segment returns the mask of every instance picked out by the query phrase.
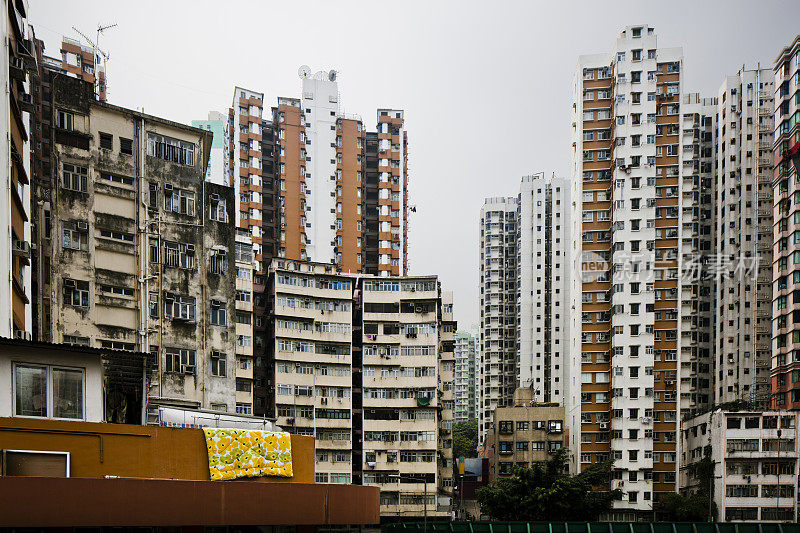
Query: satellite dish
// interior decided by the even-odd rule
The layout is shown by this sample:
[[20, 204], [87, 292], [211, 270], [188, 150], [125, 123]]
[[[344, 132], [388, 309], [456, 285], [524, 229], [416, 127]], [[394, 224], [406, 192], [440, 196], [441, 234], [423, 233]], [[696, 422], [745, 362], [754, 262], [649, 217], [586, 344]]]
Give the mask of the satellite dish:
[[336, 81], [337, 74], [335, 70], [330, 70], [328, 74], [328, 77], [329, 81], [334, 82]]
[[306, 65], [302, 65], [298, 70], [298, 75], [301, 79], [305, 79], [307, 78], [311, 75], [311, 71], [310, 67]]

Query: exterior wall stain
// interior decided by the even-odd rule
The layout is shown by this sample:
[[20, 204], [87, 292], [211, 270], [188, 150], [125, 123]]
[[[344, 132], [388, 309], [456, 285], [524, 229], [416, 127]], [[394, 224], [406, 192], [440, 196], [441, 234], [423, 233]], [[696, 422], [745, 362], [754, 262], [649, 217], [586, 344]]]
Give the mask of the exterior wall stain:
[[[58, 124], [59, 113], [71, 113], [71, 128], [52, 128], [54, 186], [45, 209], [51, 213], [50, 233], [40, 232], [38, 246], [44, 261], [51, 263], [48, 291], [40, 296], [39, 309], [49, 313], [47, 333], [53, 342], [70, 342], [105, 348], [146, 352], [158, 355], [157, 370], [150, 376], [148, 405], [154, 409], [163, 404], [236, 411], [235, 360], [235, 316], [234, 189], [203, 181], [211, 146], [211, 133], [94, 100], [85, 81], [55, 75], [53, 82], [52, 124]], [[174, 156], [179, 163], [161, 158]], [[220, 357], [226, 359], [223, 365], [216, 364]]]

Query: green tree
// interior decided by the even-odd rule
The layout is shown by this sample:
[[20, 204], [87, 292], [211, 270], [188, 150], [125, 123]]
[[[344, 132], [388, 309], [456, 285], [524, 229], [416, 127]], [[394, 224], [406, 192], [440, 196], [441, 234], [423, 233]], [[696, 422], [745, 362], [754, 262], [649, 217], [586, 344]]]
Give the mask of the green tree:
[[477, 457], [478, 435], [478, 423], [475, 419], [456, 423], [453, 428], [453, 458], [464, 457], [468, 457], [472, 458]]
[[659, 508], [659, 516], [663, 521], [680, 522], [704, 522], [708, 520], [709, 506], [709, 500], [707, 491], [703, 492], [699, 492], [689, 495], [683, 495], [676, 493], [668, 493], [663, 496]]
[[600, 514], [611, 509], [613, 501], [621, 498], [622, 492], [618, 489], [610, 491], [598, 490], [595, 488], [609, 483], [612, 461], [594, 465], [576, 475], [571, 475], [566, 472], [568, 457], [568, 449], [562, 448], [544, 465], [536, 465], [531, 468], [517, 468], [511, 477], [499, 479], [477, 491], [477, 496], [482, 512], [488, 515], [494, 520], [521, 521], [596, 521]]
[[710, 449], [706, 449], [706, 457], [689, 467], [689, 477], [695, 479], [698, 490], [694, 494], [683, 495], [676, 493], [668, 493], [663, 496], [657, 510], [660, 519], [666, 521], [691, 521], [698, 522], [707, 521], [710, 510], [712, 517], [716, 517], [716, 505], [710, 502], [709, 493], [710, 484], [714, 474], [714, 463], [710, 456]]

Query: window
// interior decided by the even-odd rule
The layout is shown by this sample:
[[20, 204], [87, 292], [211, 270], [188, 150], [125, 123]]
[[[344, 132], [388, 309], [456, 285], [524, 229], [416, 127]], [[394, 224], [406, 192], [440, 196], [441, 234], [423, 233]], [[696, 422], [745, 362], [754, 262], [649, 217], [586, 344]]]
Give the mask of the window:
[[83, 369], [21, 363], [16, 363], [14, 367], [13, 386], [14, 410], [15, 416], [67, 419], [84, 419], [84, 373]]
[[121, 176], [103, 172], [101, 172], [100, 177], [101, 179], [110, 181], [116, 183], [118, 183], [129, 186], [134, 186], [134, 179], [129, 177]]
[[71, 164], [63, 163], [62, 166], [62, 188], [84, 193], [88, 193], [88, 168]]
[[165, 293], [164, 299], [165, 307], [164, 316], [168, 318], [193, 321], [195, 318], [195, 298], [186, 296]]
[[101, 149], [113, 150], [113, 135], [107, 133], [99, 132], [99, 144]]
[[223, 275], [226, 269], [227, 255], [225, 250], [212, 250], [209, 255], [209, 272], [212, 274]]
[[127, 287], [116, 286], [108, 285], [99, 285], [99, 289], [102, 293], [115, 296], [119, 296], [134, 297], [134, 289]]
[[166, 266], [177, 267], [185, 269], [194, 269], [194, 262], [195, 258], [194, 253], [194, 245], [190, 244], [182, 244], [171, 242], [164, 242], [164, 254], [163, 261]]
[[226, 353], [217, 351], [211, 351], [211, 372], [212, 376], [222, 377], [226, 377]]
[[133, 151], [132, 146], [132, 139], [120, 138], [120, 153], [132, 155]]
[[68, 249], [84, 251], [88, 251], [88, 224], [85, 222], [81, 222], [64, 222], [63, 233], [63, 248]]
[[170, 348], [168, 347], [164, 349], [166, 358], [165, 371], [170, 372], [188, 374], [194, 374], [195, 368], [195, 358], [196, 354], [195, 350], [176, 348]]
[[195, 192], [186, 190], [173, 188], [170, 184], [164, 187], [164, 210], [170, 211], [190, 216], [195, 216]]
[[213, 300], [211, 302], [211, 310], [210, 323], [213, 325], [220, 325], [225, 326], [227, 323], [226, 310], [225, 302], [221, 301]]
[[111, 230], [99, 229], [96, 236], [103, 238], [116, 240], [128, 242], [132, 243], [134, 240], [133, 234], [113, 231]]
[[89, 282], [65, 278], [63, 281], [63, 296], [64, 304], [79, 307], [89, 307]]
[[209, 219], [221, 222], [227, 222], [228, 220], [226, 208], [226, 203], [225, 199], [220, 199], [218, 194], [211, 194], [209, 198]]
[[59, 109], [57, 117], [57, 127], [67, 130], [74, 130], [74, 114], [66, 111], [60, 110]]
[[148, 133], [147, 155], [173, 162], [190, 166], [194, 166], [194, 144], [181, 141], [152, 133]]

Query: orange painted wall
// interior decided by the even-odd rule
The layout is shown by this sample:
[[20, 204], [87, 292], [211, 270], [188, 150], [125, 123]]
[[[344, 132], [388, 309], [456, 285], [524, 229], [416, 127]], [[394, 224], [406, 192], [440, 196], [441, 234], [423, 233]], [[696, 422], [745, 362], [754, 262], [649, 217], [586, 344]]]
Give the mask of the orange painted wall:
[[[101, 478], [107, 475], [131, 478], [147, 478], [193, 480], [210, 480], [207, 452], [203, 433], [201, 429], [150, 427], [117, 424], [74, 422], [12, 418], [0, 418], [0, 449], [62, 451], [70, 452], [70, 477]], [[280, 483], [314, 483], [314, 437], [292, 435], [293, 478], [268, 477], [248, 478], [248, 481]]]

